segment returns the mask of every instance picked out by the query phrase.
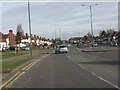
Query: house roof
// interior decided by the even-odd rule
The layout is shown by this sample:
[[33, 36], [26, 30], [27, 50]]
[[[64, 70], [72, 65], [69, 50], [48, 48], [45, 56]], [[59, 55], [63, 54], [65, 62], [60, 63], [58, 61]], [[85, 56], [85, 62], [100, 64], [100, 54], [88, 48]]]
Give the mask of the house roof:
[[8, 38], [8, 34], [4, 34], [0, 32], [0, 37], [3, 38]]

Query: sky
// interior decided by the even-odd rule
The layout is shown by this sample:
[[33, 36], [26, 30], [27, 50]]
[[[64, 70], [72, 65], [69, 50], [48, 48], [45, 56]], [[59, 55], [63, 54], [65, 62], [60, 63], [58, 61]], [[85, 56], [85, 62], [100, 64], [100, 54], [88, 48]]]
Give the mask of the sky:
[[[97, 6], [93, 6], [92, 8], [93, 20], [93, 29], [94, 35], [99, 35], [99, 32], [102, 30], [106, 30], [110, 28], [115, 29], [113, 30], [118, 30], [118, 0], [114, 0], [108, 1], [109, 0], [103, 1], [91, 0], [85, 1], [75, 0], [77, 1], [71, 0], [62, 0], [58, 1], [52, 0], [38, 0], [34, 1], [30, 0], [31, 20], [32, 34], [48, 38], [57, 38], [61, 37], [63, 39], [68, 39], [72, 37], [79, 36], [83, 36], [89, 32], [91, 32], [90, 23], [90, 17], [89, 8], [88, 6], [84, 6], [84, 7], [81, 5], [91, 5], [98, 4]], [[4, 33], [8, 33], [9, 29], [12, 29], [16, 34], [16, 28], [18, 24], [21, 24], [23, 29], [25, 33], [29, 33], [28, 22], [28, 15], [27, 0], [22, 0], [24, 1], [18, 0], [2, 0], [2, 2], [0, 4], [0, 27], [2, 31], [0, 32]], [[56, 36], [55, 34], [56, 31]]]

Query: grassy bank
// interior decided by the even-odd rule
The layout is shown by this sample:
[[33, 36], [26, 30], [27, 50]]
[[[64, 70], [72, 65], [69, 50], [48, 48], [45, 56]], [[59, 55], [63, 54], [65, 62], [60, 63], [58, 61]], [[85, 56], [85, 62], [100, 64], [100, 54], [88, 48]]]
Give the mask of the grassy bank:
[[16, 52], [12, 51], [12, 52], [9, 51], [5, 52], [3, 52], [2, 55], [2, 59], [13, 57], [23, 55], [28, 53], [28, 51], [20, 51], [18, 55], [14, 53]]

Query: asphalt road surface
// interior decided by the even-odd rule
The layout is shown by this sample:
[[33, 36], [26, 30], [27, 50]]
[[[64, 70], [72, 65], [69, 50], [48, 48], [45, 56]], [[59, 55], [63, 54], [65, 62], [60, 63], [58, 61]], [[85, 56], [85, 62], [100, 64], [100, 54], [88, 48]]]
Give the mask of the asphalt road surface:
[[59, 54], [49, 53], [51, 54], [40, 61], [28, 71], [24, 74], [12, 84], [11, 88], [114, 88], [118, 86], [118, 66], [116, 60], [115, 61], [113, 56], [113, 59], [109, 59], [104, 57], [99, 57], [99, 55], [90, 54], [83, 52], [82, 52], [74, 46], [71, 46], [70, 45], [68, 54]]

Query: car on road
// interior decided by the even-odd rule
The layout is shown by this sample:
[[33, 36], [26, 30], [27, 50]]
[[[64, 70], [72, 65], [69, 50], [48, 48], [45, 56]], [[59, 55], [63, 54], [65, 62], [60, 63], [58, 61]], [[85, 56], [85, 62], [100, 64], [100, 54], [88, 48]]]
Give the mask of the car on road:
[[90, 45], [94, 47], [97, 47], [98, 46], [97, 42], [91, 42]]
[[68, 49], [66, 45], [58, 45], [55, 50], [56, 55], [58, 53], [68, 53]]
[[95, 41], [93, 44], [94, 47], [97, 47], [98, 45]]
[[111, 46], [118, 46], [117, 42], [113, 41], [111, 42]]

